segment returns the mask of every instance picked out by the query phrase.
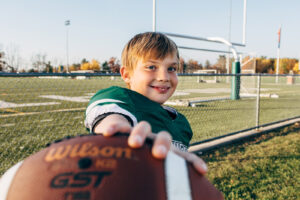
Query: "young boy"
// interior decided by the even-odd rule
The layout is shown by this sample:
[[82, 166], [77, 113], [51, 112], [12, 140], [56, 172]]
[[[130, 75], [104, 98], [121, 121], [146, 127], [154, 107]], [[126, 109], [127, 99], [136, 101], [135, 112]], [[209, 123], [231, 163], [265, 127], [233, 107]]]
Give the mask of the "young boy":
[[172, 137], [172, 145], [186, 153], [179, 153], [189, 160], [193, 162], [196, 169], [202, 173], [206, 173], [206, 167], [204, 162], [195, 156], [186, 152], [190, 141], [192, 137], [192, 131], [188, 122], [185, 117], [174, 109], [163, 105], [173, 94], [178, 84], [177, 71], [179, 63], [179, 56], [176, 44], [166, 36], [160, 33], [150, 32], [135, 35], [127, 44], [122, 53], [122, 66], [120, 70], [121, 76], [127, 85], [128, 89], [119, 87], [112, 87], [98, 91], [91, 99], [88, 107], [86, 113], [85, 125], [91, 133], [100, 133], [108, 136], [118, 132], [130, 132], [129, 145], [133, 147], [138, 147], [142, 145], [146, 137], [152, 135], [152, 133], [158, 133], [153, 146], [152, 152], [155, 157], [164, 158], [169, 150]]

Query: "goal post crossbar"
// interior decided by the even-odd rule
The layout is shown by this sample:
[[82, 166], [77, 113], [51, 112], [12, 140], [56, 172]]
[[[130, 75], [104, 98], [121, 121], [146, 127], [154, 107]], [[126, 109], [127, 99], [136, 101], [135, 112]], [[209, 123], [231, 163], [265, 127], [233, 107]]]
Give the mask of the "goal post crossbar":
[[[183, 38], [188, 39], [197, 40], [210, 42], [219, 43], [223, 44], [223, 42], [211, 39], [212, 38], [208, 38], [192, 36], [185, 35], [172, 33], [162, 32], [163, 34], [173, 37]], [[231, 42], [232, 45], [235, 46], [239, 46], [243, 47], [247, 46], [245, 44], [235, 43]]]

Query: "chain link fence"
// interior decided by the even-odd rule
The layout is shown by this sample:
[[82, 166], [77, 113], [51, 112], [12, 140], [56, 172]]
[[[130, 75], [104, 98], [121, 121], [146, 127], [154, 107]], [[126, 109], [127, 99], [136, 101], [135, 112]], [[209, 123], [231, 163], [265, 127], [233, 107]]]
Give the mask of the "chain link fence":
[[[0, 176], [12, 165], [45, 147], [46, 144], [69, 135], [88, 134], [83, 123], [85, 109], [91, 96], [100, 89], [114, 85], [126, 87], [119, 75], [81, 74], [55, 74], [50, 76], [46, 74], [37, 75], [23, 74], [1, 74], [0, 79], [1, 83], [0, 88]], [[276, 76], [251, 74], [247, 75], [240, 75], [239, 99], [232, 101], [231, 75], [210, 74], [194, 74], [192, 75], [179, 75], [179, 85], [174, 95], [166, 104], [176, 108], [186, 116], [192, 127], [194, 135], [191, 143], [259, 126], [265, 124], [300, 116], [300, 75], [280, 75], [277, 80]]]

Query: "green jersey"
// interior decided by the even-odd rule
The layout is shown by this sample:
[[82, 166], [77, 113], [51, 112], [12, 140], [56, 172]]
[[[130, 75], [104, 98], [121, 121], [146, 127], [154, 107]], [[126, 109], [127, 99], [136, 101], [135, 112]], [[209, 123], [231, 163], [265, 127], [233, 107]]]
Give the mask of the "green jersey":
[[109, 88], [98, 91], [91, 99], [87, 108], [86, 111], [85, 125], [90, 132], [93, 132], [93, 129], [97, 122], [101, 120], [108, 115], [117, 113], [126, 117], [133, 127], [140, 121], [147, 121], [152, 126], [152, 132], [157, 133], [161, 131], [168, 131], [172, 136], [173, 142], [172, 140], [173, 145], [186, 152], [192, 137], [192, 130], [186, 118], [181, 114], [177, 112], [174, 108], [163, 106], [132, 90], [114, 86]]

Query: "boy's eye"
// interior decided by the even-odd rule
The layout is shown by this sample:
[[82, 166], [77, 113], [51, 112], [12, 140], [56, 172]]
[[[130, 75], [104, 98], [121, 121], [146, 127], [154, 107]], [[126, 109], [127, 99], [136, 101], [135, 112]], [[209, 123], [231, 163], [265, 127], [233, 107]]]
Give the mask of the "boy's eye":
[[150, 70], [155, 70], [156, 68], [156, 66], [153, 65], [145, 67]]
[[177, 70], [177, 68], [175, 67], [169, 67], [168, 70], [170, 72], [176, 72]]

